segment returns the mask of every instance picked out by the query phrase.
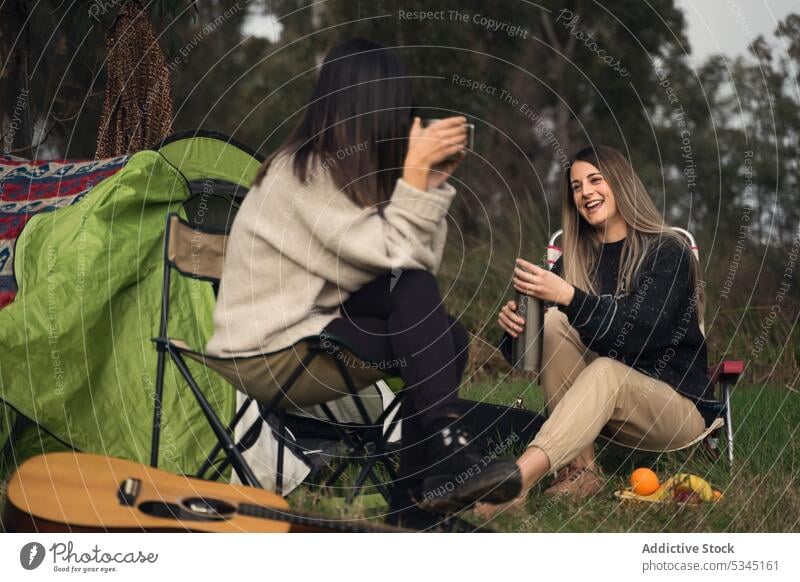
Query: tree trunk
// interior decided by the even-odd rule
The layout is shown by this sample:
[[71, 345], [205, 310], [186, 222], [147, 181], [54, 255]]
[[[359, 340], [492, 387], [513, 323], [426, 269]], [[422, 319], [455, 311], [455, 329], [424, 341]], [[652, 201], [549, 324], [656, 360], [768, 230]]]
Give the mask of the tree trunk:
[[17, 0], [17, 2], [10, 4], [1, 12], [3, 45], [2, 50], [6, 65], [3, 77], [2, 94], [4, 98], [4, 112], [7, 116], [9, 124], [3, 137], [2, 148], [22, 157], [30, 157], [33, 138], [33, 124], [30, 103], [30, 94], [28, 84], [28, 57], [30, 50], [29, 26], [25, 24], [26, 18], [23, 0]]

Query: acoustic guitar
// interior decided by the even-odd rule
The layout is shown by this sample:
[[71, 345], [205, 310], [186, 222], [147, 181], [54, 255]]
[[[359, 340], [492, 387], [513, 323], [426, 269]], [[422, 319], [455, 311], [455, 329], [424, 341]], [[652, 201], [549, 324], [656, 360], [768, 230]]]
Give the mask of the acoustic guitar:
[[282, 497], [262, 489], [212, 482], [176, 475], [131, 461], [84, 453], [62, 452], [38, 456], [22, 464], [9, 482], [3, 523], [8, 532], [262, 532], [399, 532], [408, 530], [293, 511]]

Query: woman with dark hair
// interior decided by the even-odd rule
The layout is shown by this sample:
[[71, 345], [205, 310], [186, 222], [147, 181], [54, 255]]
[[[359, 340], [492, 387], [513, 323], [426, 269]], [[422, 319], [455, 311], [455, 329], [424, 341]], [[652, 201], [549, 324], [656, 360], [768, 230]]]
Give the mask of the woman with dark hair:
[[[566, 171], [562, 201], [563, 253], [551, 272], [518, 258], [513, 281], [517, 291], [553, 304], [545, 313], [542, 382], [549, 417], [518, 462], [521, 469], [525, 493], [549, 471], [558, 471], [556, 480], [544, 493], [579, 498], [597, 493], [604, 482], [595, 459], [594, 442], [602, 430], [616, 440], [638, 448], [660, 450], [687, 445], [704, 432], [707, 420], [701, 411], [711, 394], [706, 376], [707, 354], [702, 327], [703, 293], [699, 265], [686, 239], [665, 224], [639, 177], [622, 153], [609, 147], [599, 146], [578, 151]], [[510, 342], [523, 331], [525, 323], [512, 300], [501, 309], [498, 322], [506, 333], [501, 347], [510, 359]], [[488, 516], [499, 508], [486, 505], [479, 509]]]
[[[465, 117], [451, 117], [422, 128], [420, 118], [413, 118], [409, 81], [399, 60], [386, 47], [361, 39], [351, 39], [333, 49], [322, 64], [313, 93], [300, 121], [285, 143], [265, 162], [235, 219], [227, 250], [219, 297], [214, 316], [215, 332], [207, 347], [209, 353], [246, 356], [288, 348], [305, 336], [337, 337], [367, 363], [390, 364], [390, 370], [404, 378], [407, 392], [401, 407], [403, 449], [388, 520], [418, 526], [421, 513], [414, 501], [428, 498], [431, 510], [460, 509], [485, 496], [499, 502], [513, 498], [520, 490], [519, 473], [513, 461], [494, 461], [477, 474], [466, 472], [481, 458], [461, 421], [457, 393], [467, 361], [468, 336], [465, 329], [445, 311], [435, 278], [442, 256], [447, 230], [446, 214], [456, 192], [446, 181], [461, 160], [466, 142]], [[437, 490], [449, 492], [445, 499], [430, 493]]]

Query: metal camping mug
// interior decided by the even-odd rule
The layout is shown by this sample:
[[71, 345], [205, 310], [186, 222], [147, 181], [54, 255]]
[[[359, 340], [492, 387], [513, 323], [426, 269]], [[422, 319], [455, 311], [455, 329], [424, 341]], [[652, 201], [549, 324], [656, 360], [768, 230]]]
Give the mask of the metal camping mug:
[[[464, 153], [468, 151], [472, 151], [474, 148], [474, 135], [475, 125], [471, 123], [465, 123], [467, 130], [467, 142], [465, 146]], [[436, 122], [441, 121], [441, 119], [437, 118], [426, 118], [422, 120], [422, 127], [424, 128]], [[458, 159], [459, 155], [457, 154], [451, 158], [449, 158], [453, 160]]]
[[518, 293], [516, 294], [517, 313], [525, 319], [524, 331], [512, 342], [512, 361], [516, 369], [522, 370], [533, 373], [535, 383], [539, 381], [539, 376], [541, 372], [542, 358], [544, 313], [543, 302], [537, 298]]

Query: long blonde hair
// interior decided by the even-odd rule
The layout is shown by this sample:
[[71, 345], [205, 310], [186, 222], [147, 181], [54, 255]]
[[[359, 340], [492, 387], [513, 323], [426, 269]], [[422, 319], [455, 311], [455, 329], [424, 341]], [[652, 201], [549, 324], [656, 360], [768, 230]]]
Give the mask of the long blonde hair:
[[703, 325], [704, 294], [700, 267], [685, 237], [671, 228], [665, 223], [642, 182], [627, 159], [619, 151], [607, 146], [596, 146], [582, 149], [574, 155], [565, 173], [562, 204], [562, 236], [564, 279], [571, 284], [596, 295], [599, 291], [591, 271], [597, 267], [602, 245], [593, 227], [583, 218], [575, 204], [571, 180], [571, 165], [577, 161], [584, 161], [598, 168], [614, 194], [617, 210], [628, 226], [628, 232], [623, 246], [617, 280], [616, 294], [633, 292], [636, 276], [650, 252], [662, 243], [673, 240], [685, 248], [685, 252], [689, 254], [691, 267], [690, 276], [699, 322]]

